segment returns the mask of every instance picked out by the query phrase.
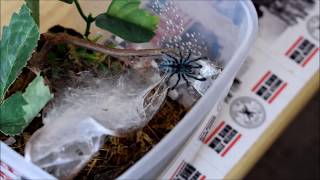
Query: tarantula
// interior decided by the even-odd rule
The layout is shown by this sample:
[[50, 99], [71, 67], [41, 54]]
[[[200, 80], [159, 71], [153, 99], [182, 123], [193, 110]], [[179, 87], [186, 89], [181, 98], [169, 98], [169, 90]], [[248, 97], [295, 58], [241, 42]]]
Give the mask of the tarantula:
[[178, 77], [178, 78], [174, 86], [173, 86], [169, 89], [172, 90], [176, 88], [180, 81], [182, 76], [183, 80], [187, 83], [187, 86], [190, 86], [190, 81], [189, 83], [188, 78], [190, 78], [201, 81], [205, 81], [207, 79], [203, 77], [197, 77], [196, 70], [197, 69], [201, 69], [202, 67], [203, 66], [196, 62], [202, 59], [209, 59], [206, 57], [200, 57], [193, 59], [191, 59], [191, 51], [189, 51], [187, 57], [183, 56], [181, 51], [179, 51], [180, 58], [179, 56], [178, 58], [173, 55], [166, 53], [163, 54], [167, 56], [167, 57], [160, 60], [161, 59], [155, 59], [159, 62], [159, 66], [160, 70], [166, 73], [170, 73], [170, 74], [167, 79], [168, 82], [176, 73]]

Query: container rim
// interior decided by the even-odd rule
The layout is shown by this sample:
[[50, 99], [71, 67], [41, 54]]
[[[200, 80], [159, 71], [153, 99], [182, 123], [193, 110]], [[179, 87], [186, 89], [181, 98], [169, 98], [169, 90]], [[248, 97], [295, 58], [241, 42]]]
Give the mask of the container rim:
[[[182, 132], [186, 133], [191, 134], [205, 118], [209, 113], [215, 105], [221, 98], [224, 94], [223, 92], [229, 89], [232, 83], [225, 87], [225, 82], [231, 82], [234, 78], [240, 67], [243, 63], [248, 55], [250, 50], [250, 46], [254, 43], [258, 29], [258, 19], [256, 11], [251, 1], [251, 0], [246, 1], [240, 1], [247, 17], [248, 17], [247, 23], [248, 29], [239, 48], [238, 48], [230, 59], [230, 62], [226, 65], [225, 69], [219, 77], [215, 82], [199, 100], [187, 114], [183, 118], [169, 134], [167, 135], [154, 147], [144, 156], [116, 179], [128, 179], [132, 178], [134, 174], [138, 171], [141, 178], [151, 170], [160, 167], [157, 167], [158, 162], [157, 159], [153, 159], [155, 154], [159, 154], [160, 153], [163, 158], [160, 160], [164, 160], [166, 155], [162, 152], [169, 152], [167, 155], [171, 152], [178, 149], [181, 144], [175, 143], [175, 136]], [[194, 117], [200, 119], [196, 124]], [[184, 138], [183, 142], [189, 138], [189, 137]], [[241, 59], [238, 61], [235, 59]], [[197, 112], [203, 112], [200, 114]]]

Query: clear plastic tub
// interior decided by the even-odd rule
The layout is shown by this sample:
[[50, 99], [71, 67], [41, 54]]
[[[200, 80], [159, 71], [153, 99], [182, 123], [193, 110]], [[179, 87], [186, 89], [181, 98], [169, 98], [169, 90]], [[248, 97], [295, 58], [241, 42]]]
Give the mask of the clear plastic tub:
[[[204, 54], [216, 59], [219, 64], [224, 67], [224, 70], [202, 97], [185, 116], [175, 128], [166, 136], [149, 152], [141, 159], [119, 177], [119, 179], [154, 179], [162, 171], [178, 150], [206, 116], [213, 108], [227, 93], [236, 74], [246, 58], [251, 47], [254, 43], [257, 30], [257, 17], [255, 9], [250, 0], [242, 1], [215, 0], [209, 1], [207, 0], [181, 1], [151, 0], [149, 1], [144, 1], [146, 7], [152, 10], [156, 13], [160, 13], [161, 19], [160, 27], [156, 36], [152, 41], [152, 46], [164, 46], [163, 41], [164, 38], [174, 40], [174, 36], [178, 34], [182, 39], [177, 38], [179, 42], [189, 42], [192, 35], [197, 36], [196, 39], [201, 40], [201, 34], [204, 43], [194, 47], [199, 49]], [[209, 48], [205, 53], [203, 48], [204, 44]], [[197, 44], [193, 40], [191, 44]]]

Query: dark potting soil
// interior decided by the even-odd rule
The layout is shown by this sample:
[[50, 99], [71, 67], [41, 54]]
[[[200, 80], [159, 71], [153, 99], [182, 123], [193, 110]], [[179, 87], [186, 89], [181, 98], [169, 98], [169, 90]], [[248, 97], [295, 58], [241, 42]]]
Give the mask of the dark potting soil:
[[[164, 103], [158, 112], [148, 124], [143, 129], [124, 138], [111, 137], [107, 137], [105, 143], [102, 148], [97, 154], [80, 172], [74, 179], [113, 179], [119, 176], [141, 158], [157, 144], [164, 136], [170, 132], [183, 117], [187, 113], [187, 109], [175, 101], [167, 97]], [[41, 69], [42, 74], [45, 78], [47, 84], [55, 96], [59, 96], [61, 87], [66, 86], [67, 79], [79, 72], [89, 70], [95, 72], [102, 71], [106, 74], [113, 75], [118, 73], [125, 69], [124, 64], [111, 57], [101, 54], [72, 46], [70, 45], [62, 44], [53, 47], [47, 55], [47, 58], [38, 60], [37, 59], [33, 62], [29, 62], [29, 68], [37, 67]], [[14, 137], [16, 142], [9, 146], [22, 155], [24, 155], [24, 149], [28, 140], [35, 131], [43, 126], [41, 112], [39, 117], [36, 117], [27, 127], [22, 134]], [[27, 68], [25, 68], [19, 78], [10, 88], [6, 95], [7, 97], [17, 91], [23, 91], [27, 85], [36, 76]], [[75, 32], [59, 26], [51, 29], [51, 32], [64, 32], [73, 35], [80, 36]], [[38, 54], [45, 43], [41, 39], [37, 48]], [[0, 141], [6, 141], [9, 137], [0, 132]]]

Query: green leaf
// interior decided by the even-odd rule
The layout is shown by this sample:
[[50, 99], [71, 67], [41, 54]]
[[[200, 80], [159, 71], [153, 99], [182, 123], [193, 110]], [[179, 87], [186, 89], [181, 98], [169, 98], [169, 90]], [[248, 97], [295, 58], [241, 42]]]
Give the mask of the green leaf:
[[60, 0], [60, 1], [70, 4], [72, 4], [74, 0]]
[[124, 39], [129, 41], [138, 43], [147, 42], [155, 35], [155, 31], [159, 22], [159, 17], [151, 15], [148, 11], [139, 8], [140, 4], [140, 0], [113, 0], [106, 13], [101, 14], [97, 16], [96, 21], [96, 25], [101, 28], [107, 30], [120, 37]]
[[26, 100], [22, 96], [21, 92], [18, 92], [13, 95], [5, 100], [3, 104], [0, 107], [0, 128], [1, 132], [7, 135], [13, 135], [18, 134], [21, 132], [19, 127], [23, 126], [25, 122], [23, 118], [26, 114], [22, 106], [27, 104]]
[[7, 135], [17, 135], [21, 133], [24, 129], [41, 110], [46, 104], [53, 96], [50, 92], [48, 87], [44, 84], [44, 80], [41, 76], [37, 76], [28, 86], [23, 94], [20, 92], [18, 92], [13, 95], [5, 100], [3, 104], [0, 107], [0, 131]]
[[26, 113], [24, 117], [25, 120], [29, 121], [33, 119], [40, 111], [53, 96], [50, 92], [49, 88], [44, 84], [44, 79], [40, 76], [38, 75], [28, 86], [23, 94], [23, 96], [27, 103], [27, 105], [24, 105], [23, 108]]
[[3, 28], [2, 41], [1, 39], [0, 70], [0, 105], [3, 100], [6, 91], [21, 72], [22, 68], [25, 66], [37, 44], [39, 37], [39, 31], [37, 26], [35, 22], [30, 14], [30, 11], [26, 5], [23, 5], [18, 14], [14, 13], [12, 16], [9, 26]]
[[24, 0], [26, 1], [26, 5], [28, 6], [31, 11], [31, 14], [34, 20], [38, 26], [39, 28], [39, 21], [40, 23], [39, 18], [40, 18], [39, 13], [39, 0]]

